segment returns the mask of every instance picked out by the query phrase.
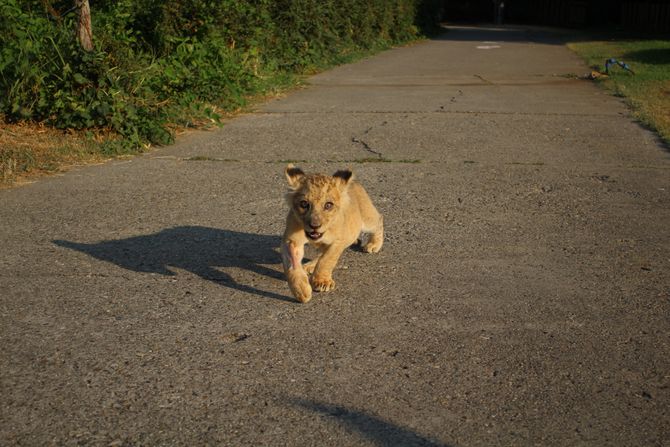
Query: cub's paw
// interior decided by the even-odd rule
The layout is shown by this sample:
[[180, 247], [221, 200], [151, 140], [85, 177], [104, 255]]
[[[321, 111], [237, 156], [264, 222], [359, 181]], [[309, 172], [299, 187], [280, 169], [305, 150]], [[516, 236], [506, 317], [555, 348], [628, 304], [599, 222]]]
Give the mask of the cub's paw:
[[372, 238], [361, 248], [367, 253], [376, 253], [380, 251], [382, 247], [383, 243], [383, 240], [376, 240]]
[[312, 288], [310, 285], [308, 276], [304, 270], [290, 270], [288, 273], [288, 283], [291, 291], [295, 298], [299, 300], [302, 304], [308, 302], [312, 296]]
[[322, 277], [313, 277], [311, 283], [312, 281], [312, 287], [316, 290], [322, 292], [326, 292], [335, 289], [335, 281], [330, 277], [326, 277], [320, 276]]

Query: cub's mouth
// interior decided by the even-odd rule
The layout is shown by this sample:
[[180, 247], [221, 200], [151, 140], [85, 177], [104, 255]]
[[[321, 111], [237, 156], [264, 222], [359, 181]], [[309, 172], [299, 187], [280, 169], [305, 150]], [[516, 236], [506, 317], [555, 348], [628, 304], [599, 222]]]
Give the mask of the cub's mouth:
[[317, 240], [321, 238], [323, 235], [324, 234], [316, 231], [311, 231], [305, 230], [305, 232], [308, 237], [313, 240]]

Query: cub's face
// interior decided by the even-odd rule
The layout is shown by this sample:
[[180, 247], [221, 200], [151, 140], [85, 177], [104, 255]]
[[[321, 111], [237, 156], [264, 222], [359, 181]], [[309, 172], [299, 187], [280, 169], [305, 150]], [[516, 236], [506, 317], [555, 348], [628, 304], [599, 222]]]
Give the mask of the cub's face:
[[286, 169], [286, 175], [291, 191], [287, 196], [288, 202], [295, 217], [302, 223], [306, 236], [313, 241], [318, 241], [328, 232], [336, 216], [340, 213], [347, 186], [352, 177], [351, 171], [338, 171], [332, 176], [316, 174], [308, 175], [298, 168], [289, 165]]

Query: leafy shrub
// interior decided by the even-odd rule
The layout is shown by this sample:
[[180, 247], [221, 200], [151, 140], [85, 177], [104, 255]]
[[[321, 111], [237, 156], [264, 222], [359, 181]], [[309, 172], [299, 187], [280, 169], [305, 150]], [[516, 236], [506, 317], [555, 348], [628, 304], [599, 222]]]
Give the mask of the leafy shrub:
[[215, 119], [211, 105], [225, 109], [241, 107], [248, 95], [261, 91], [286, 74], [306, 72], [346, 60], [351, 54], [382, 48], [414, 38], [422, 31], [429, 31], [440, 4], [439, 0], [254, 0], [166, 0], [91, 0], [95, 49], [88, 53], [79, 48], [74, 35], [76, 12], [72, 9], [73, 1], [57, 0], [4, 0], [0, 5], [0, 87], [4, 93], [0, 98], [0, 113], [14, 120], [29, 119], [43, 121], [60, 128], [107, 128], [123, 136], [110, 150], [116, 151], [139, 147], [145, 143], [166, 144], [173, 138], [169, 125], [184, 109], [201, 111]]

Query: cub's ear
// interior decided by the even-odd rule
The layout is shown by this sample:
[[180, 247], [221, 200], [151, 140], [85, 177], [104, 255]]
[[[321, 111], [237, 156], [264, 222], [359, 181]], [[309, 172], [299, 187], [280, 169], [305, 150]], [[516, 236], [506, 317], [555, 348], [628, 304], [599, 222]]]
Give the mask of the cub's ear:
[[285, 174], [288, 184], [291, 189], [295, 189], [299, 188], [305, 175], [301, 169], [296, 167], [292, 164], [288, 164], [285, 170]]
[[333, 177], [340, 180], [343, 184], [343, 185], [347, 185], [353, 178], [354, 177], [352, 172], [349, 168], [344, 170], [340, 170], [336, 171], [333, 175]]

